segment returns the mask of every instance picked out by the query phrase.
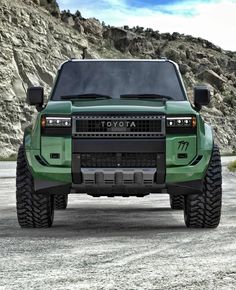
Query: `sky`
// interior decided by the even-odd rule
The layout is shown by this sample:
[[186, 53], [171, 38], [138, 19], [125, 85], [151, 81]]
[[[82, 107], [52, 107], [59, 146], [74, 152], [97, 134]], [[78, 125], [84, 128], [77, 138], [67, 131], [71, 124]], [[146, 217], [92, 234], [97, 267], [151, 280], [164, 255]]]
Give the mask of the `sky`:
[[57, 0], [61, 10], [69, 10], [72, 12], [79, 10], [84, 18], [94, 17], [110, 25], [120, 27], [126, 25], [132, 27], [137, 25], [147, 28], [152, 28], [163, 33], [167, 32], [171, 33], [176, 32], [187, 34], [206, 39], [226, 50], [236, 51], [236, 0], [184, 0], [182, 1], [176, 0], [102, 0], [96, 1], [92, 0]]

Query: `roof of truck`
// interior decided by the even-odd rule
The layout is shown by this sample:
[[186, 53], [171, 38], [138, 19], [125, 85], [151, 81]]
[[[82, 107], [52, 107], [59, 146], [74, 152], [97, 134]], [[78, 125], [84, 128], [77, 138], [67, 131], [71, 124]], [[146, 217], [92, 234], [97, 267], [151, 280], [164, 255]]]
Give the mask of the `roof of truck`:
[[178, 65], [173, 61], [166, 58], [156, 59], [80, 59], [72, 58], [63, 62], [59, 67], [60, 70], [65, 63], [72, 62], [94, 62], [111, 61], [129, 61], [129, 62], [133, 61], [137, 62], [138, 61], [143, 62], [141, 61], [150, 62], [169, 62], [176, 66], [178, 69]]

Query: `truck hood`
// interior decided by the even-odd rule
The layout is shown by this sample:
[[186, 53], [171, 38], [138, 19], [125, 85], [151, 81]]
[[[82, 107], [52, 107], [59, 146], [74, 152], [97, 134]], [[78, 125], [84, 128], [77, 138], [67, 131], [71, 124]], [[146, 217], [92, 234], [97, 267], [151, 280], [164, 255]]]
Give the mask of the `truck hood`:
[[145, 100], [92, 100], [87, 100], [85, 101], [49, 101], [42, 113], [55, 115], [58, 114], [68, 115], [76, 113], [97, 112], [146, 112], [153, 112], [165, 114], [178, 114], [182, 115], [189, 114], [196, 114], [196, 111], [192, 107], [189, 101], [171, 101], [163, 102], [159, 100], [153, 100], [149, 101]]

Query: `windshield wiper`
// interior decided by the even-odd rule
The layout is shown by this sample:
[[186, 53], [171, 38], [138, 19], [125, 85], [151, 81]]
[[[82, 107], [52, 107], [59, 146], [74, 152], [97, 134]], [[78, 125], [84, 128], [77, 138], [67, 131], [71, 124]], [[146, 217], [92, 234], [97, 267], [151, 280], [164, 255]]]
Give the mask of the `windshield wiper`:
[[158, 94], [124, 94], [126, 95], [121, 95], [120, 98], [123, 99], [159, 99], [164, 101], [167, 100], [173, 100], [173, 98], [169, 96]]
[[94, 93], [90, 93], [92, 94], [85, 94], [71, 95], [67, 95], [61, 96], [61, 99], [66, 100], [70, 100], [77, 99], [75, 100], [82, 99], [111, 99], [113, 98], [107, 95], [98, 94]]

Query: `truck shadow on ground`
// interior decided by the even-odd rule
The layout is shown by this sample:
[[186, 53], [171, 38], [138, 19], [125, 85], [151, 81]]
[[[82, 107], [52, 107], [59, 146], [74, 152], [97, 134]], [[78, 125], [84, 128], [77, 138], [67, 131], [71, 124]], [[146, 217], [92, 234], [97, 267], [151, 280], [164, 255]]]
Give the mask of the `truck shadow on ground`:
[[166, 232], [184, 230], [186, 229], [183, 220], [183, 211], [174, 212], [169, 208], [165, 208], [131, 207], [114, 207], [116, 206], [99, 208], [88, 206], [90, 207], [76, 208], [69, 208], [65, 211], [56, 211], [53, 229], [56, 231], [65, 229], [74, 232], [79, 230], [82, 235], [90, 234], [95, 235], [108, 234], [111, 236], [124, 233], [131, 236], [135, 233], [139, 232], [143, 237], [143, 233], [153, 231], [153, 233], [162, 232]]
[[174, 211], [166, 207], [159, 207], [155, 208], [135, 206], [118, 206], [112, 205], [96, 206], [91, 204], [88, 206], [84, 205], [79, 207], [74, 206], [64, 210], [55, 211], [53, 228], [47, 229], [21, 229], [18, 224], [16, 215], [15, 208], [11, 207], [6, 210], [1, 211], [4, 217], [1, 219], [0, 224], [1, 237], [5, 236], [18, 237], [43, 237], [47, 238], [68, 237], [72, 238], [81, 237], [106, 237], [119, 236], [132, 237], [134, 236], [142, 238], [147, 234], [152, 235], [164, 234], [165, 233], [169, 234], [177, 232], [182, 232], [189, 231], [184, 224], [183, 211]]

